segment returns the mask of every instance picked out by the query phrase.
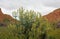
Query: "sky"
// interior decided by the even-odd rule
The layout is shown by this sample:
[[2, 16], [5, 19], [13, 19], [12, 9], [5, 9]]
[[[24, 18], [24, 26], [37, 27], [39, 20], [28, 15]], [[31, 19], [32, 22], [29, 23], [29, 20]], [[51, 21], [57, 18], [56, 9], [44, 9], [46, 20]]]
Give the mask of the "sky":
[[50, 12], [57, 8], [60, 8], [60, 0], [0, 0], [0, 8], [2, 8], [2, 11], [6, 14], [8, 14], [12, 16], [12, 11], [17, 9], [21, 7], [22, 7], [29, 10], [31, 9], [32, 10], [37, 11], [41, 13], [43, 15], [49, 14], [49, 12]]

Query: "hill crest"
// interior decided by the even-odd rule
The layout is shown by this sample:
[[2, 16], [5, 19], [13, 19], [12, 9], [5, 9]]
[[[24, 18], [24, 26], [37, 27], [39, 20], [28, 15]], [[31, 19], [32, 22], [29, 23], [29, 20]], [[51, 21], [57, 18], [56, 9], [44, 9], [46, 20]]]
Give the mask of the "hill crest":
[[56, 21], [60, 19], [60, 8], [57, 9], [50, 13], [42, 17], [44, 17], [48, 19], [48, 21], [53, 22], [51, 21]]

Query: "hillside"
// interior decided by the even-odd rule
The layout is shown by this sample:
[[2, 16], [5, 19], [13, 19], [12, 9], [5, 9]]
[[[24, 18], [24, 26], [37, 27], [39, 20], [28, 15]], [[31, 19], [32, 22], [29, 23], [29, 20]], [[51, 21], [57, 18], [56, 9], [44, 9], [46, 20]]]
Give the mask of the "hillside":
[[5, 24], [5, 26], [7, 21], [8, 23], [8, 21], [12, 23], [14, 23], [16, 20], [9, 15], [5, 14], [4, 15], [2, 11], [0, 7], [0, 26]]
[[55, 21], [60, 20], [60, 8], [57, 9], [50, 13], [44, 16], [44, 17], [48, 19], [48, 21], [52, 22]]

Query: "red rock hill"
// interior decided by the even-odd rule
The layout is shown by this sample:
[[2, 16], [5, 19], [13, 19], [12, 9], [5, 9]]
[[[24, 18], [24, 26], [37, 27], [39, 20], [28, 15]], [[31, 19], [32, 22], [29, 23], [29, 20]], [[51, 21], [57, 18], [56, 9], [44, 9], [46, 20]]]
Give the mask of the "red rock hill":
[[10, 23], [14, 23], [18, 21], [10, 16], [11, 15], [3, 14], [3, 13], [0, 7], [0, 26], [4, 26], [8, 25], [7, 21], [9, 21], [9, 25]]
[[0, 7], [0, 21], [1, 23], [4, 19], [8, 19], [11, 20], [9, 21], [14, 20], [10, 15], [4, 14], [3, 13]]
[[43, 16], [48, 19], [48, 21], [52, 22], [55, 21], [60, 20], [60, 8], [58, 9], [57, 9], [47, 15]]

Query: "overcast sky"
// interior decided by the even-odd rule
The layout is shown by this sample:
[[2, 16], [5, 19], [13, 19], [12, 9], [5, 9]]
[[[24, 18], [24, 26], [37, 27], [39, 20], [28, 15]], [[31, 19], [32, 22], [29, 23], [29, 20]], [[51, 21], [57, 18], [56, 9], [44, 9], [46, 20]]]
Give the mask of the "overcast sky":
[[4, 12], [11, 15], [11, 11], [19, 8], [23, 6], [24, 8], [29, 10], [30, 9], [41, 12], [42, 15], [45, 15], [57, 8], [60, 8], [60, 0], [0, 0], [0, 8], [2, 8], [3, 12]]

